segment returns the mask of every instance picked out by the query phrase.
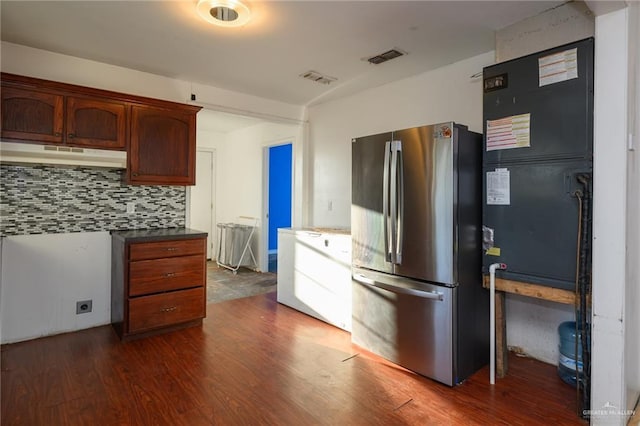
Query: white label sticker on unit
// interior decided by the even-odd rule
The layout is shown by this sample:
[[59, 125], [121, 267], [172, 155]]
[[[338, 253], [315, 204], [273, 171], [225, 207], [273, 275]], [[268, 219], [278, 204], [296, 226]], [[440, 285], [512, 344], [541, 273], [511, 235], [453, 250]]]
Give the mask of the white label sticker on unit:
[[487, 205], [510, 205], [510, 173], [508, 169], [504, 168], [499, 168], [494, 171], [486, 173]]
[[530, 133], [531, 113], [526, 113], [502, 118], [494, 120], [487, 120], [486, 125], [486, 151], [528, 147], [530, 146]]
[[539, 87], [572, 79], [578, 78], [577, 52], [577, 48], [573, 48], [565, 51], [539, 58], [538, 60], [539, 70]]

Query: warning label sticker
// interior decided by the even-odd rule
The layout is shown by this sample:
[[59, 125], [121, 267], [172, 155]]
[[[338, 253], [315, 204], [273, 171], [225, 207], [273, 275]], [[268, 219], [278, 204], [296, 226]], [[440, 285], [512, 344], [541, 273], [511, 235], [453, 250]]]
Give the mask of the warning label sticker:
[[577, 53], [577, 48], [573, 48], [565, 51], [539, 58], [538, 60], [539, 76], [539, 87], [572, 79], [578, 78]]
[[527, 113], [494, 120], [487, 120], [486, 127], [486, 151], [506, 149], [521, 148], [530, 146], [530, 135], [531, 117], [530, 113]]
[[508, 169], [504, 168], [499, 168], [494, 171], [486, 173], [486, 183], [487, 205], [510, 205], [510, 173]]

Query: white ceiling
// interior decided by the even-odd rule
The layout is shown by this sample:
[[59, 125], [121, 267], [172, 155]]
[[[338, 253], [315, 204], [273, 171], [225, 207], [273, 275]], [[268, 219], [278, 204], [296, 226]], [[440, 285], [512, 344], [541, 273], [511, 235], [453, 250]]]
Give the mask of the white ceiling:
[[[116, 65], [178, 79], [217, 87], [298, 105], [308, 105], [348, 95], [361, 90], [420, 73], [494, 49], [494, 31], [563, 3], [556, 1], [248, 1], [252, 12], [252, 20], [241, 28], [218, 28], [202, 20], [195, 12], [196, 0], [150, 1], [17, 1], [1, 0], [1, 40]], [[363, 59], [392, 48], [404, 49], [408, 55], [380, 65], [371, 65]], [[299, 74], [312, 70], [337, 78], [331, 85], [323, 85], [300, 78]]]

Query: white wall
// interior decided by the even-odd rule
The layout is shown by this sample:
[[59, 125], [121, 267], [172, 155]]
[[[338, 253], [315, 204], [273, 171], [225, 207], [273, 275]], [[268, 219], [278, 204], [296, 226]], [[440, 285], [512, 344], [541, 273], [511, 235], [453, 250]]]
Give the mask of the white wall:
[[566, 3], [560, 6], [526, 19], [504, 28], [496, 32], [496, 62], [502, 62], [583, 39], [593, 36], [595, 31], [595, 23], [593, 14], [584, 2], [580, 1]]
[[[594, 98], [594, 171], [592, 328], [591, 409], [605, 411], [604, 415], [592, 417], [592, 424], [624, 424], [624, 417], [617, 413], [608, 413], [606, 407], [626, 408], [625, 347], [625, 290], [627, 279], [626, 255], [627, 219], [627, 116], [628, 112], [627, 91], [629, 65], [628, 58], [628, 11], [627, 8], [596, 17], [596, 29]], [[628, 189], [637, 195], [638, 188], [635, 184]], [[629, 326], [637, 327], [637, 323]]]
[[627, 256], [626, 260], [627, 274], [625, 296], [625, 315], [624, 319], [625, 327], [624, 331], [625, 339], [624, 372], [627, 397], [626, 402], [627, 409], [634, 407], [640, 395], [640, 245], [640, 183], [640, 56], [640, 3], [634, 2], [629, 5], [629, 15], [628, 50], [629, 56], [628, 89], [628, 130], [634, 145], [633, 150], [628, 152], [627, 203]]
[[529, 356], [550, 364], [557, 365], [559, 356], [559, 345], [558, 326], [565, 321], [572, 321], [576, 318], [573, 306], [512, 294], [507, 294], [506, 298], [507, 344], [510, 349], [519, 352], [523, 352]]
[[304, 112], [302, 107], [217, 88], [156, 75], [116, 66], [32, 48], [6, 42], [1, 42], [1, 70], [5, 72], [79, 85], [184, 103], [189, 103], [191, 93], [197, 94], [198, 103], [220, 108], [232, 112], [261, 116], [278, 117], [287, 120], [299, 120]]
[[[302, 168], [300, 151], [303, 151], [302, 134], [302, 126], [264, 122], [250, 127], [227, 133], [221, 138], [217, 138], [212, 145], [216, 150], [216, 223], [233, 223], [252, 224], [252, 222], [239, 218], [243, 216], [259, 218], [258, 226], [252, 247], [254, 254], [258, 260], [260, 269], [266, 272], [267, 266], [263, 254], [264, 249], [263, 214], [264, 209], [263, 198], [263, 156], [265, 147], [287, 141], [293, 143], [294, 175]], [[301, 183], [299, 179], [295, 183], [293, 198], [294, 212], [292, 219], [295, 223], [301, 220], [302, 192]]]
[[[0, 300], [2, 343], [9, 343], [64, 332], [82, 329], [110, 323], [110, 300], [111, 242], [109, 233], [105, 232], [15, 236], [4, 237], [2, 245], [1, 289]], [[76, 315], [76, 301], [92, 300], [92, 312]]]
[[202, 130], [198, 129], [196, 136], [196, 142], [197, 148], [210, 148], [215, 149], [218, 144], [226, 138], [225, 133], [209, 130]]
[[[362, 92], [346, 98], [310, 107], [308, 112], [310, 152], [313, 163], [310, 172], [310, 193], [314, 196], [310, 202], [311, 222], [314, 226], [329, 227], [335, 226], [350, 227], [351, 187], [351, 138], [392, 130], [447, 121], [454, 121], [468, 125], [471, 130], [482, 132], [482, 78], [470, 79], [472, 75], [482, 71], [483, 67], [493, 63], [493, 51], [442, 68]], [[332, 211], [327, 207], [331, 201]]]

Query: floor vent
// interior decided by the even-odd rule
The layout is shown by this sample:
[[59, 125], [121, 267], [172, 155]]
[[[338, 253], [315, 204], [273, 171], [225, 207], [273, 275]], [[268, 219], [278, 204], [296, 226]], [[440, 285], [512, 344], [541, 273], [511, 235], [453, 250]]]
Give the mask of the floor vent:
[[371, 57], [367, 59], [368, 62], [375, 65], [383, 63], [401, 56], [405, 55], [406, 53], [397, 49], [392, 49], [381, 54]]
[[319, 73], [315, 71], [309, 71], [302, 74], [300, 74], [300, 77], [316, 82], [327, 85], [337, 80], [337, 78], [324, 75]]

